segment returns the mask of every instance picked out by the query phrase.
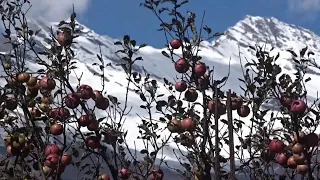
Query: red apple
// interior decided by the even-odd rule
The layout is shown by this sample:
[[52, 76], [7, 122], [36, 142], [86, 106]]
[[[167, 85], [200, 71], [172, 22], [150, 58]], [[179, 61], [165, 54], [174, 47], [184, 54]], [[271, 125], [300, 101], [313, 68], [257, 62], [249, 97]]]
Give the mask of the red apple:
[[307, 107], [306, 103], [302, 100], [296, 100], [292, 102], [291, 106], [290, 111], [294, 113], [301, 114], [305, 112], [307, 108]]
[[66, 120], [70, 117], [70, 111], [68, 109], [60, 107], [61, 108], [54, 108], [50, 111], [49, 116], [50, 117], [54, 119], [54, 120], [58, 120], [62, 122]]
[[100, 139], [98, 137], [94, 136], [90, 136], [86, 138], [86, 142], [87, 146], [91, 148], [92, 149], [96, 149], [100, 147]]
[[163, 180], [164, 174], [162, 170], [158, 168], [157, 168], [155, 169], [154, 169], [151, 171], [149, 176], [149, 180]]
[[78, 122], [79, 124], [79, 126], [84, 127], [90, 125], [90, 124], [94, 119], [95, 121], [95, 119], [94, 115], [90, 114], [84, 114], [86, 115], [81, 115]]
[[182, 128], [181, 130], [181, 121], [177, 120], [178, 119], [174, 119], [170, 121], [167, 125], [168, 130], [172, 133], [177, 133], [181, 132]]
[[55, 154], [59, 155], [61, 152], [61, 150], [57, 144], [48, 144], [45, 149], [45, 155], [48, 156], [50, 154]]
[[269, 146], [270, 151], [275, 153], [279, 153], [283, 151], [285, 147], [284, 143], [282, 141], [275, 139], [274, 139], [270, 141]]
[[54, 79], [47, 77], [42, 77], [44, 78], [40, 79], [39, 84], [40, 87], [46, 90], [50, 91], [54, 89], [56, 85], [56, 83]]
[[72, 36], [69, 32], [65, 31], [66, 32], [60, 32], [57, 37], [57, 40], [61, 46], [68, 46], [72, 44]]
[[192, 118], [188, 117], [186, 118], [181, 121], [181, 128], [185, 130], [190, 131], [194, 130], [196, 125], [194, 120]]
[[180, 39], [173, 39], [172, 41], [171, 39], [170, 46], [174, 49], [179, 49], [182, 45], [182, 43]]
[[56, 154], [50, 154], [46, 157], [45, 161], [45, 165], [51, 168], [54, 168], [58, 165], [59, 161], [59, 156]]
[[102, 174], [98, 177], [98, 180], [110, 180], [110, 176], [107, 174], [104, 173]]
[[303, 153], [304, 149], [304, 146], [302, 144], [298, 143], [297, 143], [293, 145], [291, 149], [291, 151], [295, 154], [299, 154]]
[[99, 127], [99, 122], [96, 120], [95, 120], [91, 121], [91, 122], [87, 127], [88, 130], [91, 131], [97, 131]]
[[287, 165], [288, 157], [285, 153], [281, 153], [277, 155], [277, 161], [280, 165], [285, 166]]
[[187, 60], [183, 58], [180, 59], [176, 61], [174, 66], [176, 71], [179, 73], [186, 73], [189, 69], [189, 64]]
[[186, 82], [182, 80], [183, 81], [176, 82], [175, 87], [176, 91], [180, 92], [184, 92], [187, 88], [187, 83]]
[[287, 161], [287, 164], [289, 168], [294, 169], [295, 169], [297, 165], [296, 161], [295, 161], [293, 156], [290, 156]]
[[[218, 105], [218, 116], [222, 115], [226, 113], [226, 107], [223, 103], [219, 102], [218, 101], [217, 107]], [[209, 112], [213, 114], [215, 114], [215, 107], [216, 105], [215, 100], [210, 100], [207, 105], [208, 107]]]
[[63, 166], [67, 166], [71, 164], [72, 160], [72, 156], [66, 153], [65, 152], [61, 158], [61, 163]]
[[129, 178], [131, 175], [130, 169], [129, 171], [127, 168], [122, 168], [119, 172], [118, 176], [123, 179], [129, 179]]
[[105, 110], [109, 107], [110, 103], [108, 99], [106, 98], [99, 98], [95, 100], [95, 105], [97, 109]]
[[203, 62], [197, 62], [194, 67], [194, 72], [196, 76], [200, 77], [204, 75], [205, 75], [206, 71], [207, 71], [206, 66]]
[[195, 102], [197, 100], [198, 96], [198, 94], [196, 90], [194, 89], [189, 89], [185, 92], [184, 96], [185, 100], [189, 102]]
[[100, 94], [102, 93], [97, 90], [93, 90], [93, 98], [92, 96], [93, 100], [96, 100], [104, 97], [102, 96], [104, 95]]
[[51, 124], [50, 130], [51, 134], [55, 136], [60, 135], [63, 133], [63, 129], [64, 131], [63, 125], [56, 123], [52, 125]]
[[250, 113], [250, 108], [246, 105], [242, 105], [241, 107], [237, 109], [237, 114], [241, 117], [247, 117]]
[[80, 98], [88, 100], [86, 99], [88, 99], [92, 98], [94, 94], [93, 93], [93, 89], [88, 85], [82, 84], [84, 85], [82, 85], [79, 87], [77, 92], [80, 94]]
[[71, 93], [67, 95], [64, 100], [65, 104], [68, 108], [74, 109], [78, 107], [81, 101], [79, 96], [75, 93]]

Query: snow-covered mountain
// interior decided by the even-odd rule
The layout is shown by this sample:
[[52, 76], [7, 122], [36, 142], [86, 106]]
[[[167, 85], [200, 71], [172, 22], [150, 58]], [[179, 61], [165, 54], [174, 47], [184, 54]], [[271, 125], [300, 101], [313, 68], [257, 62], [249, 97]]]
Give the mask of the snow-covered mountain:
[[[245, 18], [226, 30], [224, 35], [212, 42], [202, 42], [200, 54], [207, 65], [214, 68], [214, 79], [221, 79], [228, 74], [229, 64], [230, 62], [230, 76], [224, 89], [231, 89], [239, 93], [242, 93], [240, 88], [241, 82], [237, 79], [242, 76], [241, 62], [239, 57], [239, 53], [243, 62], [245, 57], [248, 59], [254, 58], [254, 53], [248, 46], [258, 44], [266, 44], [267, 48], [274, 47], [273, 53], [280, 53], [280, 58], [278, 62], [285, 72], [292, 73], [295, 67], [291, 59], [291, 54], [285, 50], [290, 49], [298, 51], [307, 45], [315, 54], [314, 58], [317, 59], [320, 53], [320, 37], [309, 30], [297, 26], [284, 23], [274, 18], [266, 18], [262, 17], [246, 16]], [[71, 75], [70, 81], [74, 88], [78, 84], [76, 76], [80, 76], [83, 72], [82, 80], [81, 84], [88, 84], [95, 89], [102, 89], [99, 77], [93, 74], [100, 72], [99, 67], [92, 64], [98, 63], [97, 54], [100, 54], [100, 46], [104, 64], [112, 64], [106, 67], [105, 74], [106, 93], [118, 97], [120, 102], [124, 102], [126, 86], [126, 75], [121, 67], [116, 65], [121, 62], [121, 57], [114, 53], [119, 49], [114, 44], [117, 40], [104, 35], [100, 35], [82, 24], [79, 24], [81, 31], [80, 37], [76, 39], [77, 44], [73, 45], [76, 55], [77, 67]], [[143, 74], [143, 67], [152, 77], [159, 81], [159, 94], [168, 94], [162, 83], [164, 77], [173, 83], [177, 75], [172, 64], [171, 60], [165, 57], [161, 53], [162, 49], [158, 49], [148, 46], [141, 49], [137, 56], [142, 56], [144, 60], [137, 62], [134, 69]], [[138, 133], [137, 125], [140, 121], [138, 114], [142, 116], [146, 114], [140, 107], [141, 103], [141, 99], [132, 90], [129, 94], [128, 103], [132, 108], [131, 112], [125, 122], [124, 129], [128, 130], [127, 141], [132, 149], [144, 149], [143, 144], [137, 139]], [[42, 29], [35, 41], [42, 42], [44, 47], [48, 45], [44, 43], [46, 38], [48, 38], [50, 34], [47, 27], [51, 25], [56, 26], [58, 23], [47, 24], [42, 21], [33, 21], [29, 23], [34, 30]], [[315, 71], [307, 76], [313, 78], [307, 85], [308, 93], [311, 98], [316, 98], [317, 82], [320, 78], [319, 73]], [[172, 140], [169, 146], [164, 149], [163, 155], [170, 161], [176, 161], [176, 158], [171, 149], [176, 147]], [[30, 69], [36, 70], [42, 68], [34, 62], [34, 56], [30, 55], [27, 64]], [[221, 151], [222, 155], [228, 156], [228, 148], [226, 145], [224, 150]], [[10, 47], [2, 46], [0, 51], [4, 52], [8, 51]], [[164, 137], [169, 135], [169, 131], [165, 130], [160, 134]], [[106, 113], [102, 111], [98, 111], [96, 115], [102, 117]], [[235, 144], [239, 144], [237, 136], [240, 134], [235, 134]], [[158, 114], [154, 113], [154, 119], [160, 118]], [[233, 118], [239, 118], [238, 114], [234, 113]], [[240, 137], [246, 135], [245, 129]], [[0, 78], [0, 83], [3, 84], [4, 80]], [[42, 45], [37, 44], [40, 51]], [[221, 125], [221, 129], [227, 128]], [[85, 127], [82, 131], [86, 131]]]

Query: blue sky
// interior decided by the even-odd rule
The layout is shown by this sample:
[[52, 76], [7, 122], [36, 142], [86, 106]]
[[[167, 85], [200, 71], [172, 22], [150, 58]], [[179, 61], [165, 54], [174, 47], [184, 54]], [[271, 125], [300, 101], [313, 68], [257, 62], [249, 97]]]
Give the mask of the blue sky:
[[[145, 43], [160, 48], [165, 44], [163, 33], [155, 31], [159, 28], [159, 20], [153, 15], [151, 11], [138, 5], [144, 0], [69, 0], [68, 3], [64, 0], [49, 1], [45, 0], [39, 0], [40, 4], [45, 2], [52, 7], [52, 4], [57, 4], [57, 7], [64, 7], [65, 11], [72, 1], [76, 4], [76, 9], [79, 13], [79, 21], [100, 34], [108, 35], [113, 38], [120, 38], [127, 33], [139, 42], [137, 43]], [[212, 28], [212, 30], [220, 32], [233, 25], [240, 20], [246, 15], [263, 16], [272, 16], [277, 18], [282, 21], [294, 24], [310, 29], [320, 35], [320, 28], [318, 15], [320, 7], [320, 0], [192, 0], [181, 10], [185, 11], [190, 10], [196, 13], [199, 21], [204, 10], [206, 10], [205, 24]], [[53, 17], [52, 14], [48, 14], [48, 17]], [[57, 16], [56, 9], [53, 13]], [[61, 3], [66, 3], [62, 6]], [[61, 12], [60, 14], [65, 14]]]

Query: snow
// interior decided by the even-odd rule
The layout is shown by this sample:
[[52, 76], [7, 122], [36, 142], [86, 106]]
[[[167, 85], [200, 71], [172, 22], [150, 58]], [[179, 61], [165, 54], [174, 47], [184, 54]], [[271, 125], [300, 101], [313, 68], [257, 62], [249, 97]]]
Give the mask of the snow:
[[[301, 49], [307, 45], [316, 54], [314, 59], [318, 59], [320, 50], [317, 46], [320, 42], [320, 37], [310, 31], [303, 28], [287, 24], [274, 18], [264, 18], [260, 17], [246, 16], [243, 20], [239, 21], [236, 25], [227, 29], [224, 35], [217, 40], [212, 42], [203, 42], [201, 50], [199, 54], [203, 57], [203, 61], [210, 67], [214, 67], [214, 79], [221, 79], [228, 74], [229, 65], [230, 63], [230, 76], [224, 88], [225, 90], [230, 89], [238, 93], [242, 94], [240, 87], [241, 83], [238, 78], [242, 77], [241, 63], [239, 57], [239, 49], [242, 63], [245, 63], [245, 57], [249, 60], [254, 58], [254, 54], [247, 45], [254, 46], [255, 43], [261, 44], [266, 44], [268, 50], [271, 46], [275, 46], [274, 54], [280, 53], [278, 64], [284, 69], [283, 73], [293, 74], [294, 68], [293, 62], [290, 59], [292, 55], [284, 50], [291, 48], [297, 51]], [[77, 67], [71, 75], [70, 80], [72, 87], [78, 86], [77, 77], [83, 73], [81, 84], [87, 84], [98, 90], [102, 89], [100, 78], [91, 71], [99, 71], [99, 67], [91, 65], [99, 62], [96, 55], [100, 53], [100, 46], [105, 64], [111, 63], [113, 65], [106, 67], [105, 71], [107, 79], [105, 92], [118, 98], [120, 102], [124, 102], [126, 91], [126, 75], [120, 66], [116, 66], [120, 61], [121, 57], [114, 53], [118, 48], [112, 44], [116, 41], [107, 36], [101, 36], [83, 25], [80, 24], [82, 33], [80, 37], [76, 39], [75, 50], [77, 61]], [[159, 90], [158, 94], [169, 94], [163, 85], [163, 77], [173, 82], [180, 76], [175, 72], [171, 59], [164, 57], [161, 53], [162, 49], [158, 49], [148, 46], [141, 49], [137, 56], [142, 56], [144, 60], [137, 63], [136, 68], [141, 70], [142, 65], [153, 77], [159, 81]], [[140, 150], [145, 148], [142, 141], [137, 139], [138, 133], [137, 125], [141, 119], [136, 115], [145, 116], [146, 112], [140, 108], [142, 102], [137, 94], [131, 91], [129, 93], [128, 104], [132, 109], [124, 124], [124, 130], [128, 130], [127, 141], [130, 148]], [[313, 79], [307, 84], [308, 94], [311, 98], [316, 98], [319, 75], [313, 74], [308, 74]], [[177, 161], [171, 150], [177, 148], [172, 140], [164, 150], [163, 154], [166, 160]], [[40, 33], [44, 36], [37, 37], [37, 41], [43, 42], [43, 37], [48, 37], [48, 33], [44, 32], [46, 29], [42, 23], [33, 22], [34, 27], [44, 28]], [[250, 120], [245, 118], [241, 118], [233, 111], [233, 117], [244, 121], [246, 126], [250, 126]], [[30, 61], [27, 66], [32, 70], [36, 70], [40, 68], [39, 66]], [[222, 156], [229, 156], [228, 146], [224, 145], [222, 152]], [[164, 130], [160, 133], [162, 138], [169, 137], [169, 130]], [[244, 137], [248, 134], [249, 130], [245, 127], [239, 136]], [[97, 111], [97, 118], [107, 115], [102, 111]], [[234, 132], [235, 145], [239, 144], [238, 135]], [[220, 127], [222, 133], [228, 128], [227, 127], [221, 123]], [[160, 116], [154, 112], [154, 119], [158, 119]], [[280, 122], [276, 122], [276, 127], [281, 128]], [[245, 152], [243, 156], [248, 158], [248, 153]], [[166, 124], [163, 124], [159, 127], [164, 128]], [[86, 132], [86, 127], [81, 129]], [[179, 49], [175, 51], [179, 55]], [[0, 81], [2, 85], [5, 81]], [[53, 26], [58, 23], [52, 23]]]

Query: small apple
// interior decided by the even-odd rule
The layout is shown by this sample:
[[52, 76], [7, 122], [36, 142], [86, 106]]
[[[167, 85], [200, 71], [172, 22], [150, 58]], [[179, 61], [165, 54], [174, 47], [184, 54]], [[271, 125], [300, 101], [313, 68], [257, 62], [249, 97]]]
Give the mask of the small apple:
[[250, 110], [249, 106], [245, 105], [241, 105], [241, 107], [237, 109], [237, 114], [241, 117], [246, 117], [250, 114]]
[[92, 96], [93, 100], [97, 100], [98, 99], [103, 98], [103, 96], [100, 91], [96, 90], [93, 90], [93, 98]]
[[174, 49], [179, 49], [182, 45], [182, 43], [180, 39], [173, 39], [172, 41], [171, 39], [170, 46]]
[[47, 166], [51, 168], [55, 168], [58, 164], [59, 162], [59, 158], [57, 154], [50, 154], [46, 157], [45, 162], [45, 166]]
[[127, 168], [121, 168], [121, 170], [119, 172], [118, 176], [123, 179], [129, 179], [129, 178], [131, 175], [130, 169], [129, 171]]
[[285, 147], [284, 143], [281, 141], [277, 139], [274, 139], [270, 141], [269, 146], [270, 151], [275, 153], [279, 153], [283, 151]]
[[67, 95], [64, 100], [66, 106], [71, 109], [74, 109], [78, 107], [81, 101], [79, 96], [75, 93], [71, 93]]
[[298, 143], [296, 143], [296, 145], [295, 143], [291, 149], [294, 154], [301, 154], [304, 150], [304, 148], [302, 144]]
[[277, 161], [280, 165], [285, 166], [287, 165], [288, 158], [287, 154], [283, 153], [281, 153], [277, 155]]
[[290, 110], [292, 113], [302, 114], [306, 111], [307, 107], [306, 103], [304, 102], [306, 101], [300, 100], [296, 100], [292, 102]]
[[66, 120], [70, 117], [70, 111], [68, 109], [61, 107], [57, 108], [53, 108], [49, 113], [49, 117], [55, 119], [53, 120], [58, 120], [62, 122]]
[[40, 79], [39, 84], [40, 87], [44, 89], [49, 91], [53, 90], [56, 86], [56, 83], [54, 79], [52, 78], [46, 77], [42, 77], [44, 78]]
[[82, 99], [87, 99], [85, 100], [92, 98], [94, 94], [93, 93], [93, 89], [88, 85], [84, 84], [80, 86], [77, 91], [80, 95], [81, 100]]
[[98, 137], [94, 136], [90, 136], [86, 138], [86, 142], [87, 146], [91, 148], [92, 149], [96, 149], [100, 147], [100, 139]]
[[149, 178], [149, 180], [163, 180], [164, 176], [164, 174], [162, 170], [158, 168], [153, 169], [150, 173]]
[[302, 174], [303, 174], [303, 175], [307, 173], [309, 168], [308, 167], [308, 166], [304, 164], [302, 165], [297, 165], [296, 169], [297, 173]]
[[84, 114], [86, 115], [81, 115], [78, 122], [79, 124], [79, 126], [84, 127], [88, 126], [93, 120], [95, 120], [94, 116], [90, 114]]
[[194, 120], [192, 118], [188, 117], [184, 119], [181, 121], [181, 128], [184, 130], [190, 131], [194, 130], [196, 125]]
[[109, 107], [110, 103], [108, 99], [106, 98], [97, 98], [95, 101], [95, 105], [97, 109], [105, 110]]
[[64, 126], [58, 123], [54, 123], [56, 124], [51, 125], [50, 130], [51, 134], [55, 136], [57, 136], [62, 134], [64, 129], [63, 127]]
[[306, 159], [305, 155], [303, 154], [305, 153], [300, 153], [302, 154], [293, 154], [294, 159], [297, 165], [300, 165], [305, 163]]
[[194, 89], [189, 89], [185, 92], [184, 96], [185, 100], [189, 102], [195, 102], [197, 100], [198, 96], [198, 94], [196, 90]]
[[175, 69], [178, 73], [186, 73], [189, 69], [189, 64], [187, 60], [183, 58], [182, 58], [178, 60], [177, 60], [174, 65]]
[[99, 175], [98, 180], [110, 180], [110, 176], [108, 174], [102, 173], [104, 174]]
[[176, 91], [180, 92], [184, 92], [187, 88], [187, 83], [186, 82], [182, 80], [183, 81], [176, 82], [175, 87]]
[[30, 77], [28, 81], [26, 83], [27, 86], [30, 87], [34, 87], [37, 83], [37, 78], [35, 77]]
[[22, 83], [24, 83], [28, 82], [30, 78], [30, 74], [23, 72], [25, 73], [22, 73], [18, 74], [18, 81]]
[[87, 124], [87, 129], [90, 131], [97, 131], [99, 128], [99, 122], [96, 120], [92, 120], [90, 124], [88, 126]]
[[67, 166], [71, 164], [72, 160], [72, 156], [70, 154], [64, 153], [61, 158], [61, 163], [63, 166]]
[[61, 152], [61, 150], [57, 144], [48, 144], [45, 149], [45, 155], [48, 156], [50, 154], [55, 154], [59, 155]]
[[295, 161], [293, 156], [290, 156], [288, 159], [287, 164], [289, 168], [294, 169], [298, 166], [297, 165], [296, 161]]
[[201, 76], [205, 75], [206, 71], [207, 71], [205, 63], [201, 62], [197, 62], [194, 67], [194, 72], [197, 77], [201, 77]]
[[174, 119], [170, 121], [167, 125], [168, 130], [172, 133], [177, 133], [181, 132], [182, 128], [181, 130], [181, 121], [177, 120], [178, 119]]

